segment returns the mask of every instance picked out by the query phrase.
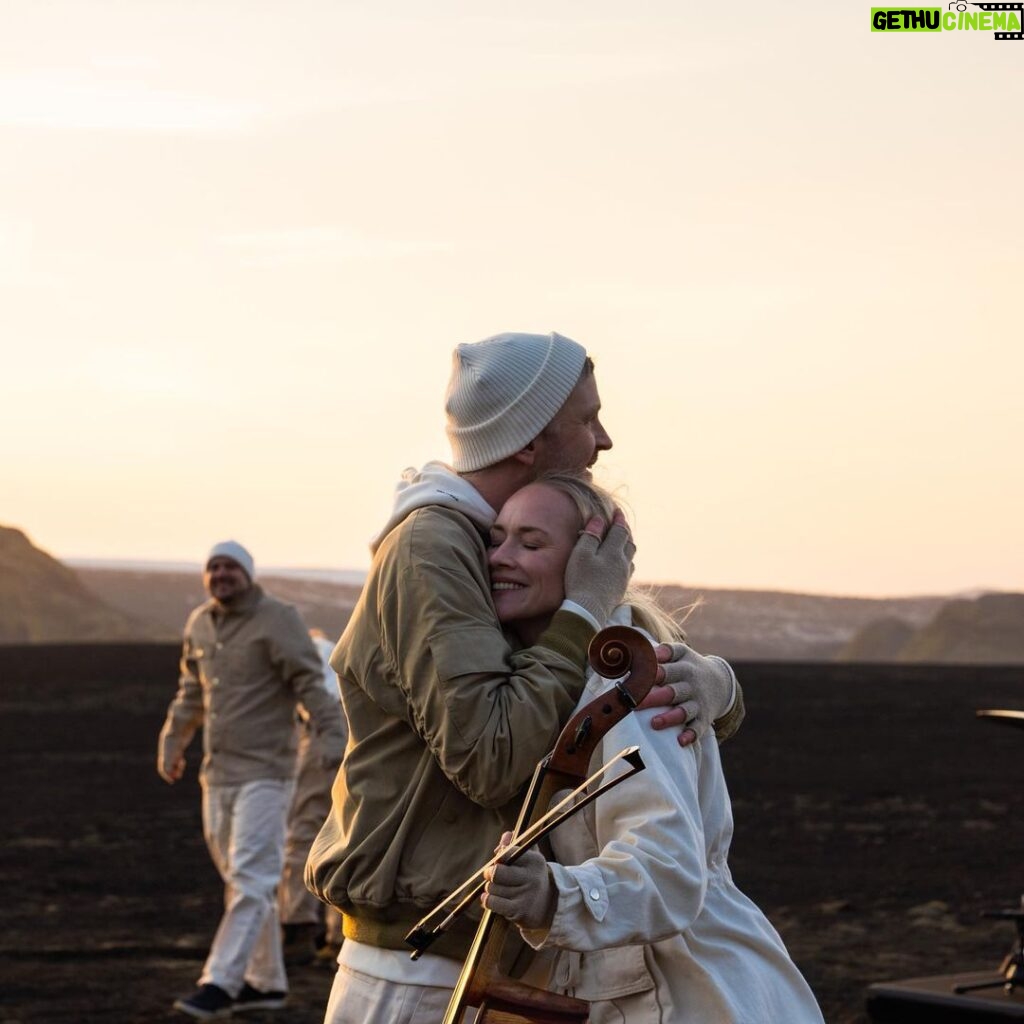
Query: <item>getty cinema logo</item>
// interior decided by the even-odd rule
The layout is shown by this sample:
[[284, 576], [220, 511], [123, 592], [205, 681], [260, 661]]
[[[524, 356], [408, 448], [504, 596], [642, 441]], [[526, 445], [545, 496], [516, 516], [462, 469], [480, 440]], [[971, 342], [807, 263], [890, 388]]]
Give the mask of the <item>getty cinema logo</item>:
[[1022, 19], [1024, 12], [1024, 2], [994, 3], [976, 3], [965, 0], [952, 0], [946, 8], [920, 8], [916, 9], [871, 7], [871, 31], [887, 32], [993, 31], [995, 40], [1022, 40]]

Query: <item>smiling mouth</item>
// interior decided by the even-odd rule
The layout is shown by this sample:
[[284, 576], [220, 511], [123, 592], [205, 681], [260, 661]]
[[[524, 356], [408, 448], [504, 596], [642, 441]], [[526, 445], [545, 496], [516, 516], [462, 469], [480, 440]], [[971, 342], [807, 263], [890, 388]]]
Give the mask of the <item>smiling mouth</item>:
[[491, 591], [507, 591], [521, 589], [525, 589], [525, 584], [501, 581], [492, 583]]

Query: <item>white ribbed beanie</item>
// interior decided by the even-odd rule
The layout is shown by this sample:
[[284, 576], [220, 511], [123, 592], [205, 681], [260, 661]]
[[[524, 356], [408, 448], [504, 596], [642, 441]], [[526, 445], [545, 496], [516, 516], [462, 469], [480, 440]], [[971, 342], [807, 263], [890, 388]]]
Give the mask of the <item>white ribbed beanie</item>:
[[468, 472], [496, 464], [531, 443], [551, 421], [578, 382], [586, 360], [586, 350], [576, 342], [554, 332], [544, 335], [508, 332], [475, 343], [459, 345], [453, 354], [453, 367], [446, 395], [447, 433], [453, 456], [452, 467], [459, 472]]
[[232, 539], [218, 543], [211, 549], [207, 557], [204, 568], [216, 557], [220, 556], [229, 558], [237, 563], [245, 571], [251, 583], [255, 578], [254, 561], [252, 555], [240, 544]]

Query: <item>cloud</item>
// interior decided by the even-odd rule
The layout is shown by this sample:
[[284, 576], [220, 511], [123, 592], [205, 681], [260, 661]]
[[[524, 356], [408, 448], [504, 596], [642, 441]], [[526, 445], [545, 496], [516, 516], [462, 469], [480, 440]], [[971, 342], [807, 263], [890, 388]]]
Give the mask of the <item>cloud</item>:
[[781, 278], [774, 280], [764, 277], [758, 280], [744, 279], [682, 283], [667, 285], [623, 285], [609, 280], [566, 289], [564, 294], [575, 302], [605, 309], [617, 315], [637, 318], [648, 330], [676, 334], [682, 322], [694, 329], [705, 329], [712, 325], [719, 330], [762, 323], [765, 318], [778, 316], [807, 302], [810, 290], [805, 283]]
[[33, 287], [31, 288], [50, 287], [59, 282], [56, 275], [42, 271], [36, 256], [35, 237], [32, 225], [26, 221], [0, 221], [0, 287], [9, 288]]
[[182, 91], [154, 87], [138, 78], [116, 73], [109, 66], [88, 72], [65, 69], [38, 70], [0, 78], [0, 125], [64, 129], [216, 134], [244, 131], [251, 127], [264, 110], [258, 104]]
[[369, 236], [347, 228], [321, 226], [239, 233], [216, 236], [216, 241], [222, 247], [240, 253], [247, 264], [255, 266], [278, 266], [287, 264], [357, 260], [386, 260], [428, 252], [437, 252], [451, 248], [448, 243], [427, 240], [391, 239]]

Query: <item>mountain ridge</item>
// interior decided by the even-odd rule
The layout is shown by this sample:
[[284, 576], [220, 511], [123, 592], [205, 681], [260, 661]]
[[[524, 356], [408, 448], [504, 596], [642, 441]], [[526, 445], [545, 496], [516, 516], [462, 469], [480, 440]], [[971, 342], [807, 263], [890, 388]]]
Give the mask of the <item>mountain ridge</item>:
[[75, 572], [34, 545], [26, 533], [17, 528], [0, 526], [0, 643], [51, 643], [148, 638], [144, 622], [122, 610], [111, 607], [89, 590]]
[[[736, 660], [849, 661], [947, 661], [971, 663], [1024, 664], [1024, 595], [934, 596], [875, 598], [808, 594], [758, 589], [716, 588], [663, 584], [649, 588], [668, 611], [682, 620], [694, 648]], [[188, 613], [205, 599], [198, 564], [184, 572], [181, 566], [77, 560], [71, 568], [35, 546], [20, 529], [0, 526], [0, 644], [178, 640]], [[296, 605], [308, 626], [321, 628], [331, 638], [340, 636], [362, 589], [357, 571], [271, 568], [259, 573], [259, 583], [276, 596]]]

